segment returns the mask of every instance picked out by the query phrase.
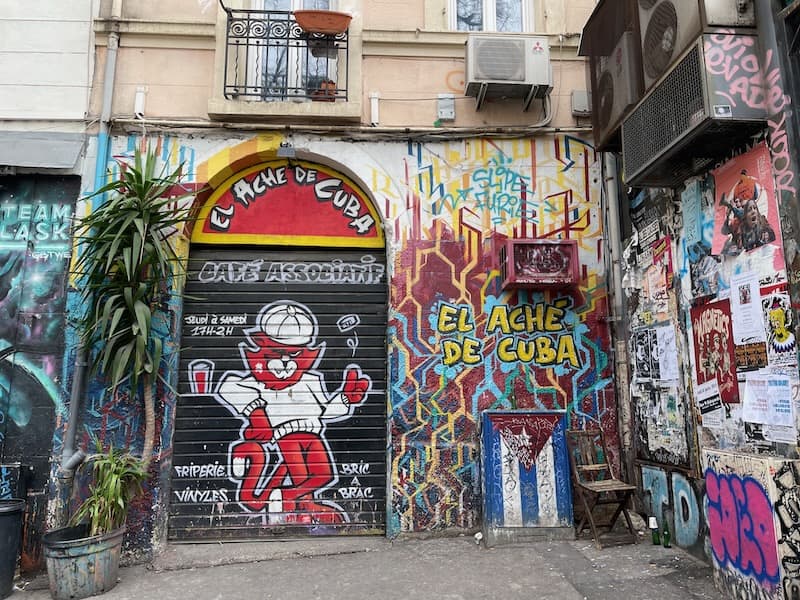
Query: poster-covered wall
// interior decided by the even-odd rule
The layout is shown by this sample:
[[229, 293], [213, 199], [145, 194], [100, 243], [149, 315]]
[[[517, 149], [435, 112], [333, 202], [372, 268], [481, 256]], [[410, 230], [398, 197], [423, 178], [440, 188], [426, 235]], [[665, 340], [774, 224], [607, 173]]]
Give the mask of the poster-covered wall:
[[[628, 206], [631, 228], [625, 253], [627, 259], [624, 283], [632, 329], [630, 344], [633, 354], [632, 400], [635, 411], [636, 449], [646, 510], [674, 528], [677, 543], [712, 561], [706, 541], [711, 529], [702, 512], [708, 497], [708, 481], [692, 477], [699, 468], [700, 448], [734, 451], [745, 456], [767, 453], [792, 458], [797, 442], [800, 393], [796, 345], [771, 151], [765, 141], [744, 149], [708, 173], [685, 182], [679, 189], [635, 189]], [[671, 250], [671, 261], [662, 260], [664, 239]]]

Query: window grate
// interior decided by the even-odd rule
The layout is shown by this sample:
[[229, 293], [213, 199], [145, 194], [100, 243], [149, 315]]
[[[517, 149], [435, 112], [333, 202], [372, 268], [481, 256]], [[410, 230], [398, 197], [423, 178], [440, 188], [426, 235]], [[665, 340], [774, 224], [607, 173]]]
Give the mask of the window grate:
[[331, 102], [348, 99], [349, 30], [335, 35], [305, 32], [297, 23], [292, 11], [240, 10], [228, 9], [227, 22], [223, 94], [225, 98], [252, 101], [320, 101]]

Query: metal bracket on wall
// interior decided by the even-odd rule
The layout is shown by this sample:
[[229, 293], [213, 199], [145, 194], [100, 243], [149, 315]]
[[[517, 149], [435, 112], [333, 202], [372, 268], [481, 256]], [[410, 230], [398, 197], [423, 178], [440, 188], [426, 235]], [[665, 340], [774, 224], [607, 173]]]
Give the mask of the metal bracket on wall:
[[476, 96], [476, 111], [481, 110], [485, 100], [486, 94], [488, 90], [488, 84], [484, 82], [480, 84], [478, 92]]

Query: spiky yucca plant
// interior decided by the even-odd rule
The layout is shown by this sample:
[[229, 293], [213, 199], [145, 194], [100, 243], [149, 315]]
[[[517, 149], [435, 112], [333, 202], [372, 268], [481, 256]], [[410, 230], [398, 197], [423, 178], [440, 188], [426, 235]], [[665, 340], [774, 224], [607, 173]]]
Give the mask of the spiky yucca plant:
[[128, 507], [132, 499], [141, 492], [141, 484], [146, 474], [143, 462], [123, 449], [111, 447], [104, 453], [98, 440], [97, 445], [97, 453], [89, 458], [86, 464], [91, 464], [92, 472], [92, 481], [89, 495], [81, 504], [70, 520], [70, 526], [84, 522], [88, 524], [90, 536], [106, 533], [119, 528], [125, 523]]
[[104, 198], [101, 205], [78, 220], [79, 242], [75, 271], [82, 286], [81, 295], [84, 313], [79, 322], [83, 343], [90, 353], [93, 373], [98, 373], [107, 380], [113, 393], [124, 383], [130, 387], [131, 398], [138, 396], [140, 383], [142, 388], [145, 428], [142, 458], [145, 471], [152, 457], [155, 432], [155, 409], [153, 388], [162, 354], [162, 340], [153, 333], [153, 316], [160, 303], [162, 291], [174, 277], [182, 272], [182, 265], [173, 243], [175, 229], [180, 229], [187, 219], [187, 210], [179, 207], [179, 200], [189, 194], [174, 195], [175, 189], [180, 183], [181, 167], [169, 172], [164, 168], [158, 169], [156, 152], [149, 148], [144, 152], [137, 150], [131, 160], [119, 159], [119, 177], [86, 198]]

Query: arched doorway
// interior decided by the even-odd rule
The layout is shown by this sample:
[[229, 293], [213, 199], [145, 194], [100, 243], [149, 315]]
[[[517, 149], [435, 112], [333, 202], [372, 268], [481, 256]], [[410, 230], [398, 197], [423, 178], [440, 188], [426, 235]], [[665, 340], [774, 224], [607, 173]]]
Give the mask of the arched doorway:
[[364, 190], [350, 178], [327, 165], [306, 161], [269, 160], [238, 171], [219, 184], [199, 210], [193, 230], [185, 292], [169, 518], [170, 539], [229, 539], [322, 534], [383, 533], [386, 513], [386, 354], [387, 284], [385, 246], [379, 215]]

